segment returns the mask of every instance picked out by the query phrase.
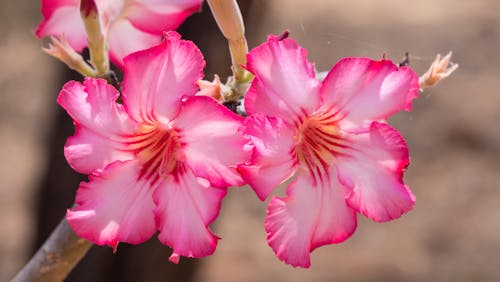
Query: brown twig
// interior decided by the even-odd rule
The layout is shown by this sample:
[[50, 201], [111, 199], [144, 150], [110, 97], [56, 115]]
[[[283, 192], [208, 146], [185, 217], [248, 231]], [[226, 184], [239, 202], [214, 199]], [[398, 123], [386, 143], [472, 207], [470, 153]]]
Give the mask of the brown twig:
[[50, 236], [28, 263], [23, 267], [11, 281], [14, 282], [37, 281], [63, 281], [71, 271], [92, 246], [92, 243], [84, 239], [78, 237], [71, 228], [64, 218]]

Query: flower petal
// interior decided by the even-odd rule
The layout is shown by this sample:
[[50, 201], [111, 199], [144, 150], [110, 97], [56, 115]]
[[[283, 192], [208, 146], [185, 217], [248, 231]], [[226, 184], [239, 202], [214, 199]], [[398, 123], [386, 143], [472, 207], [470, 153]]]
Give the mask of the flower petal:
[[178, 111], [183, 96], [194, 96], [197, 91], [196, 81], [202, 78], [205, 62], [200, 51], [193, 42], [182, 40], [176, 32], [169, 32], [165, 40], [160, 44], [152, 48], [134, 53], [124, 59], [125, 65], [124, 71], [123, 94], [124, 104], [131, 115], [138, 121], [149, 121], [161, 119], [171, 120]]
[[389, 60], [375, 61], [365, 58], [345, 58], [338, 62], [331, 70], [327, 76], [323, 81], [321, 92], [324, 106], [334, 108], [341, 111], [346, 118], [341, 122], [345, 129], [347, 126], [368, 125], [374, 120], [382, 120], [395, 113], [402, 110], [411, 110], [411, 100], [418, 96], [418, 77], [409, 67], [403, 67], [399, 68]]
[[119, 67], [123, 69], [123, 58], [130, 54], [140, 50], [146, 49], [158, 44], [161, 40], [161, 34], [153, 34], [140, 30], [135, 27], [128, 21], [122, 19], [114, 22], [109, 31], [109, 52], [111, 61]]
[[80, 173], [88, 174], [97, 169], [102, 169], [108, 164], [117, 160], [125, 160], [130, 159], [130, 155], [120, 151], [121, 145], [118, 143], [123, 135], [135, 131], [138, 125], [131, 119], [125, 111], [122, 105], [115, 102], [119, 95], [119, 92], [104, 80], [100, 79], [86, 78], [83, 83], [72, 81], [65, 84], [57, 99], [58, 103], [64, 108], [73, 119], [77, 128], [75, 135], [68, 140], [65, 147], [65, 156], [72, 167]]
[[41, 3], [41, 10], [44, 17], [49, 17], [58, 9], [64, 6], [71, 6], [78, 7], [78, 0], [42, 0]]
[[293, 266], [310, 267], [310, 252], [322, 245], [342, 242], [352, 235], [356, 227], [357, 223], [355, 212], [347, 206], [345, 198], [346, 193], [345, 189], [337, 180], [336, 173], [334, 168], [330, 182], [317, 182], [321, 185], [315, 186], [311, 177], [304, 175], [299, 175], [295, 183], [288, 187], [286, 198], [273, 197], [270, 201], [265, 222], [265, 227], [268, 235], [267, 240], [279, 259]]
[[87, 44], [87, 38], [84, 26], [79, 13], [78, 5], [78, 1], [63, 0], [59, 1], [52, 0], [50, 1], [46, 0], [42, 2], [42, 7], [43, 19], [36, 29], [35, 34], [38, 38], [42, 38], [46, 36], [53, 35], [59, 38], [63, 33], [69, 44], [77, 51], [80, 52]]
[[183, 103], [180, 111], [178, 115], [172, 123], [175, 128], [179, 129], [182, 142], [185, 144], [183, 150], [186, 157], [185, 161], [192, 170], [196, 176], [202, 177], [208, 179], [212, 185], [219, 187], [242, 185], [243, 182], [236, 170], [236, 164], [243, 163], [250, 157], [250, 151], [243, 148], [247, 142], [238, 131], [242, 124], [243, 118], [236, 115], [210, 97], [196, 96], [187, 98]]
[[164, 244], [170, 246], [173, 250], [170, 260], [176, 264], [180, 256], [191, 257], [203, 257], [212, 254], [215, 250], [218, 238], [211, 232], [208, 226], [217, 216], [219, 212], [222, 199], [226, 193], [226, 189], [211, 187], [208, 181], [204, 179], [195, 177], [192, 171], [188, 169], [179, 178], [170, 177], [163, 181], [154, 193], [154, 200], [156, 204], [155, 217], [159, 231], [160, 229], [159, 240]]
[[71, 81], [65, 84], [58, 97], [57, 101], [68, 113], [73, 118], [75, 122], [88, 129], [103, 136], [116, 135], [135, 131], [137, 125], [128, 115], [121, 104], [116, 103], [116, 100], [119, 96], [119, 92], [103, 79], [85, 78], [83, 84], [75, 81]]
[[126, 17], [136, 28], [151, 33], [160, 35], [165, 31], [177, 29], [184, 20], [193, 13], [200, 10], [201, 6], [202, 0], [165, 1], [147, 0], [140, 0], [131, 4]]
[[415, 201], [415, 197], [404, 183], [402, 179], [403, 173], [409, 163], [408, 149], [403, 138], [396, 130], [385, 124], [373, 122], [370, 127], [369, 132], [350, 136], [354, 148], [346, 153], [347, 156], [339, 156], [336, 162], [339, 170], [339, 180], [351, 189], [350, 194], [347, 199], [350, 206], [357, 211], [374, 220], [380, 222], [388, 221], [397, 218], [413, 208]]
[[82, 182], [77, 192], [76, 205], [72, 210], [67, 211], [66, 219], [70, 225], [79, 236], [100, 245], [108, 245], [115, 248], [119, 242], [137, 244], [145, 241], [151, 237], [156, 231], [154, 216], [153, 188], [144, 180], [138, 180], [140, 166], [137, 161], [119, 162], [110, 165], [101, 173], [91, 175], [88, 183]]
[[258, 113], [263, 113], [272, 116], [277, 116], [286, 120], [295, 120], [297, 116], [303, 116], [304, 112], [311, 113], [318, 107], [320, 101], [319, 90], [319, 82], [315, 77], [314, 67], [307, 59], [307, 51], [299, 46], [293, 39], [288, 38], [281, 40], [278, 37], [270, 36], [267, 42], [251, 50], [247, 57], [248, 62], [246, 68], [255, 75], [255, 77], [245, 98], [245, 108], [249, 114]]
[[266, 116], [258, 114], [249, 117], [245, 120], [243, 134], [250, 139], [254, 149], [253, 156], [249, 163], [243, 164], [238, 166], [238, 171], [244, 180], [253, 188], [260, 199], [262, 200], [266, 199], [273, 189], [292, 176], [296, 169], [296, 158], [294, 154], [294, 144], [293, 140], [294, 132], [292, 128], [284, 123], [280, 118]]
[[64, 149], [65, 157], [72, 168], [82, 174], [90, 174], [96, 170], [105, 168], [109, 164], [118, 160], [123, 161], [130, 160], [133, 158], [133, 154], [120, 150], [120, 144], [112, 140], [103, 137], [77, 124], [76, 127], [75, 134], [67, 140]]

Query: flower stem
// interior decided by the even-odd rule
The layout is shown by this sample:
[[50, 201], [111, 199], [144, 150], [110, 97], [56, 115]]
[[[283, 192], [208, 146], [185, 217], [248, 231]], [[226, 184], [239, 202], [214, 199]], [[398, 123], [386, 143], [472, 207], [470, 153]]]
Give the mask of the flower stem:
[[87, 36], [87, 41], [90, 54], [90, 61], [97, 73], [97, 77], [104, 77], [109, 71], [109, 61], [107, 44], [107, 40], [104, 34], [102, 25], [97, 7], [97, 5], [94, 0], [82, 0], [80, 3], [80, 9], [81, 17], [83, 21]]
[[71, 228], [65, 219], [63, 219], [45, 242], [31, 259], [17, 274], [10, 282], [39, 281], [63, 281], [71, 271], [92, 246], [92, 243], [84, 239], [78, 237]]
[[246, 55], [248, 52], [247, 42], [245, 36], [245, 30], [241, 12], [237, 3], [236, 0], [209, 0], [207, 1], [220, 30], [228, 41], [232, 61], [234, 78], [239, 82], [248, 82], [252, 76], [241, 67], [246, 64]]

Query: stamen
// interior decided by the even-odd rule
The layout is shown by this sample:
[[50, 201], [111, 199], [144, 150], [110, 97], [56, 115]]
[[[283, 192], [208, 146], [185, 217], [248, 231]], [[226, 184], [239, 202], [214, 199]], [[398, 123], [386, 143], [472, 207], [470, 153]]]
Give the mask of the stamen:
[[337, 156], [345, 154], [345, 149], [349, 147], [347, 142], [343, 139], [337, 126], [338, 117], [336, 113], [328, 112], [318, 116], [306, 117], [298, 128], [298, 133], [296, 137], [297, 146], [295, 150], [299, 163], [304, 169], [308, 171], [315, 181], [323, 182], [328, 175], [329, 169]]
[[140, 131], [133, 135], [124, 136], [124, 141], [120, 142], [125, 146], [124, 150], [135, 154], [142, 163], [142, 169], [138, 178], [146, 178], [154, 184], [162, 177], [170, 174], [177, 178], [176, 174], [185, 172], [182, 167], [182, 153], [181, 149], [182, 145], [178, 132], [174, 129], [166, 129], [156, 124], [149, 125], [142, 125]]

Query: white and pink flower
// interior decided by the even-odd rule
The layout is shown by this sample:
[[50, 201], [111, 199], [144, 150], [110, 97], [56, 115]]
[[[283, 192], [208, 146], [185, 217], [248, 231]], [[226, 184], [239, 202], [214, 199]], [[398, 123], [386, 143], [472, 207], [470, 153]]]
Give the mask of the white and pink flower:
[[90, 174], [88, 183], [82, 182], [77, 192], [76, 206], [67, 212], [67, 220], [78, 235], [100, 245], [108, 245], [114, 248], [121, 242], [137, 244], [149, 239], [158, 229], [160, 241], [174, 249], [170, 261], [178, 262], [179, 256], [202, 257], [214, 253], [218, 239], [207, 226], [217, 217], [227, 186], [240, 185], [244, 183], [236, 170], [236, 165], [247, 160], [250, 153], [243, 150], [246, 141], [238, 132], [244, 120], [209, 97], [195, 96], [197, 92], [196, 81], [202, 78], [205, 64], [201, 52], [192, 42], [181, 40], [178, 34], [171, 32], [161, 44], [133, 54], [124, 59], [123, 104], [117, 102], [120, 93], [103, 79], [86, 78], [83, 82], [68, 82], [59, 95], [58, 102], [74, 120], [76, 131], [68, 140], [65, 147], [65, 155], [70, 165], [79, 173]]
[[[113, 62], [119, 66], [123, 65], [122, 59], [130, 53], [148, 48], [160, 43], [163, 31], [174, 30], [189, 16], [200, 9], [203, 0], [95, 0], [105, 35], [108, 38], [110, 57]], [[68, 42], [75, 50], [80, 52], [87, 44], [87, 38], [83, 22], [80, 15], [79, 0], [42, 0], [42, 9], [43, 19], [34, 34], [39, 38], [51, 35], [58, 37], [64, 35]]]
[[292, 39], [271, 36], [267, 42], [252, 50], [248, 55], [247, 69], [255, 75], [245, 101], [245, 107], [250, 116], [245, 122], [244, 132], [254, 145], [254, 151], [250, 163], [238, 165], [238, 170], [262, 200], [266, 199], [275, 187], [293, 177], [297, 178], [287, 187], [287, 197], [273, 197], [269, 204], [265, 221], [268, 243], [281, 260], [294, 266], [308, 267], [310, 263], [310, 252], [322, 245], [341, 242], [351, 236], [357, 225], [356, 213], [360, 213], [378, 222], [388, 221], [397, 218], [414, 207], [415, 198], [402, 179], [403, 173], [409, 162], [408, 149], [403, 137], [394, 129], [386, 124], [387, 117], [401, 110], [410, 110], [412, 101], [418, 94], [418, 76], [408, 67], [397, 68], [390, 60], [375, 61], [365, 58], [345, 58], [336, 64], [322, 82], [315, 77], [314, 66], [306, 59], [307, 52]]

